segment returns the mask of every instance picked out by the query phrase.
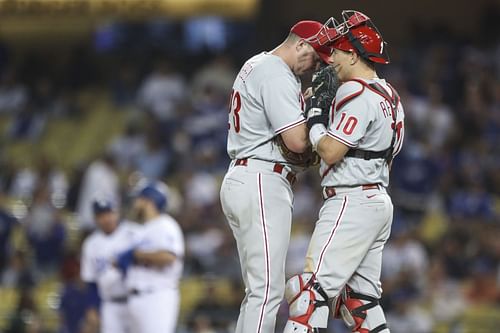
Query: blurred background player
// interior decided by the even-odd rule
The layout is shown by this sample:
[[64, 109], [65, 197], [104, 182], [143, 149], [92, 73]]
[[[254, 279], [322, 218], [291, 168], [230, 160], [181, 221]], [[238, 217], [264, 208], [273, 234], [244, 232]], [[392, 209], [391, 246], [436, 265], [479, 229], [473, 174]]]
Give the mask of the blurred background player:
[[148, 184], [140, 189], [134, 201], [133, 210], [136, 220], [143, 225], [141, 233], [132, 247], [118, 256], [116, 264], [123, 272], [128, 292], [128, 315], [131, 321], [132, 332], [141, 333], [172, 333], [176, 331], [180, 302], [179, 283], [183, 270], [184, 248], [184, 240], [182, 231], [177, 221], [165, 212], [167, 205], [167, 188], [165, 184], [159, 182], [152, 184]]
[[89, 293], [89, 309], [87, 313], [87, 321], [95, 322], [99, 320], [101, 333], [121, 333], [130, 332], [129, 319], [127, 312], [127, 290], [119, 270], [112, 265], [116, 255], [129, 248], [140, 227], [136, 223], [125, 221], [119, 222], [120, 216], [115, 205], [111, 200], [103, 199], [96, 199], [91, 203], [97, 229], [83, 242], [81, 261], [81, 276], [83, 281], [87, 283], [87, 289]]

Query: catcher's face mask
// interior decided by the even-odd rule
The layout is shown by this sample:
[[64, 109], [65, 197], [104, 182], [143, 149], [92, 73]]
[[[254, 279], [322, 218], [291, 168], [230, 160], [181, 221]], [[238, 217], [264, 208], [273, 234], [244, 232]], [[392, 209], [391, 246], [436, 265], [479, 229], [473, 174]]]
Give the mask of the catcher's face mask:
[[370, 61], [387, 65], [390, 61], [386, 49], [386, 43], [383, 39], [379, 31], [368, 16], [360, 12], [351, 10], [344, 10], [342, 13], [343, 22], [340, 23], [333, 18], [328, 19], [316, 35], [310, 38], [313, 42], [333, 48], [348, 52], [355, 52], [363, 58]]

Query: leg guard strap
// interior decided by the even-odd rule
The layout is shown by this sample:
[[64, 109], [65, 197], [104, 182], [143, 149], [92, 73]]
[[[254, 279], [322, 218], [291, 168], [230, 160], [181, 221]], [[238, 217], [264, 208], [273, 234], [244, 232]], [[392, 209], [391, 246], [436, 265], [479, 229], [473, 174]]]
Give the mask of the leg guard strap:
[[347, 298], [350, 299], [355, 299], [367, 301], [370, 302], [350, 310], [353, 316], [357, 316], [363, 319], [367, 318], [366, 317], [366, 310], [370, 309], [379, 305], [379, 300], [376, 298], [366, 295], [354, 292], [355, 291], [349, 290], [347, 292]]
[[[332, 300], [332, 310], [335, 315], [341, 317], [347, 327], [354, 332], [365, 333], [378, 333], [388, 328], [385, 322], [370, 330], [365, 328], [361, 328], [366, 319], [368, 310], [379, 306], [379, 299], [374, 297], [355, 292], [347, 285], [342, 293], [342, 294]], [[363, 301], [368, 302], [363, 304]]]
[[368, 332], [369, 333], [377, 333], [382, 331], [386, 329], [388, 329], [387, 324], [385, 323], [382, 324], [373, 329]]

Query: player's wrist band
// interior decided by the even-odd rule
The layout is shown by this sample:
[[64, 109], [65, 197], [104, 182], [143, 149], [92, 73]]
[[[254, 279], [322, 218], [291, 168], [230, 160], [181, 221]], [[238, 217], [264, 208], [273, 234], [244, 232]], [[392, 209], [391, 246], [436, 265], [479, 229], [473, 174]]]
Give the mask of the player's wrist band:
[[317, 146], [319, 142], [327, 133], [326, 127], [322, 124], [321, 123], [317, 123], [312, 126], [309, 132], [309, 138], [312, 145], [314, 151], [318, 150], [317, 149]]

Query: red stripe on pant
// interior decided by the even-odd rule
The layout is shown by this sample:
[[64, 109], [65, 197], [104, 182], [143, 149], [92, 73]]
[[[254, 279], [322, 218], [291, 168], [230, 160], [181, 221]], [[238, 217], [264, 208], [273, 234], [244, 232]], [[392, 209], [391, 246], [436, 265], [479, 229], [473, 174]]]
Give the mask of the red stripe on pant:
[[345, 196], [343, 200], [342, 207], [337, 218], [334, 226], [329, 236], [328, 240], [322, 249], [320, 255], [314, 274], [317, 275], [321, 267], [324, 257], [326, 251], [330, 245], [336, 232], [337, 231], [346, 208], [348, 200], [348, 196]]
[[259, 203], [260, 216], [262, 227], [264, 241], [265, 259], [266, 275], [265, 276], [266, 280], [265, 285], [265, 298], [260, 310], [259, 321], [257, 329], [257, 333], [260, 333], [262, 328], [262, 323], [264, 319], [265, 311], [266, 306], [269, 299], [270, 279], [270, 267], [269, 248], [267, 230], [264, 208], [264, 200], [262, 186], [262, 176], [259, 172], [258, 177]]

